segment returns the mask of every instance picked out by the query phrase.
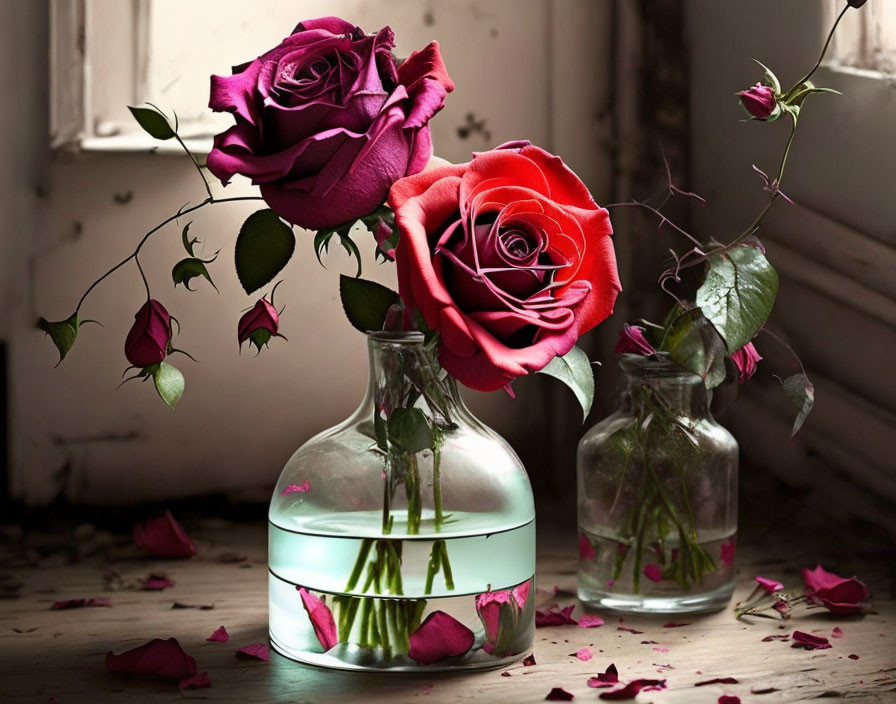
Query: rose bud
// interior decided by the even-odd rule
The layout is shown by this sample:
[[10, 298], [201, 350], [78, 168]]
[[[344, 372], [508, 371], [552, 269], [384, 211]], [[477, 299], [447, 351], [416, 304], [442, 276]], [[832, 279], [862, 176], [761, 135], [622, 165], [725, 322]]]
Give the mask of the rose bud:
[[279, 332], [279, 314], [273, 304], [263, 297], [257, 301], [254, 307], [242, 316], [238, 323], [238, 341], [240, 346], [248, 340], [252, 344], [260, 351], [262, 346], [267, 344], [272, 336], [283, 337]]
[[774, 116], [779, 109], [777, 103], [774, 90], [771, 87], [758, 83], [756, 85], [744, 91], [738, 93], [742, 105], [753, 118], [764, 121]]
[[168, 312], [160, 302], [150, 298], [135, 314], [135, 321], [126, 338], [125, 345], [125, 354], [127, 359], [134, 367], [144, 368], [161, 363], [165, 358], [172, 335], [171, 318]]
[[615, 354], [622, 354], [626, 353], [647, 356], [655, 355], [656, 349], [647, 341], [644, 335], [645, 329], [639, 326], [624, 324], [614, 349]]
[[758, 362], [763, 359], [758, 353], [751, 341], [730, 356], [739, 371], [739, 382], [743, 383], [753, 376], [756, 370]]

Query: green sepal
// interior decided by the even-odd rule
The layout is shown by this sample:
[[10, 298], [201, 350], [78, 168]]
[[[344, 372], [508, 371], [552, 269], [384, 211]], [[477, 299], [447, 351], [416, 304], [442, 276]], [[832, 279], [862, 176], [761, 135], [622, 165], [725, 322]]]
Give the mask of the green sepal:
[[260, 328], [250, 333], [248, 338], [249, 344], [254, 344], [259, 352], [261, 351], [262, 347], [268, 345], [269, 342], [272, 336], [271, 332], [266, 329]]
[[192, 279], [201, 276], [205, 278], [213, 287], [217, 292], [218, 290], [212, 279], [205, 265], [214, 261], [217, 255], [209, 260], [203, 260], [193, 257], [184, 259], [178, 262], [172, 269], [172, 278], [175, 286], [182, 283], [188, 291], [194, 291], [189, 284]]
[[421, 409], [415, 408], [398, 407], [393, 410], [386, 423], [388, 440], [392, 445], [409, 454], [415, 454], [432, 448], [434, 443], [434, 436], [430, 422]]
[[296, 243], [295, 236], [291, 227], [281, 220], [273, 210], [263, 208], [249, 216], [240, 229], [235, 246], [235, 264], [238, 278], [246, 293], [250, 294], [272, 281], [290, 260], [294, 252]]
[[344, 312], [351, 325], [363, 333], [382, 330], [390, 307], [400, 301], [398, 293], [376, 282], [344, 275], [340, 275], [340, 296]]
[[182, 240], [184, 248], [191, 257], [195, 256], [193, 246], [199, 242], [198, 238], [189, 238], [189, 229], [192, 223], [192, 221], [185, 225], [182, 231]]
[[799, 432], [814, 405], [815, 396], [813, 384], [804, 373], [799, 373], [789, 377], [782, 382], [784, 393], [798, 410], [791, 432], [791, 439]]
[[87, 321], [80, 321], [77, 312], [66, 319], [62, 321], [51, 322], [42, 317], [37, 322], [36, 327], [49, 335], [53, 343], [56, 347], [60, 356], [56, 366], [60, 364], [75, 343], [80, 325]]
[[570, 388], [581, 405], [583, 412], [583, 422], [587, 417], [593, 403], [595, 388], [593, 369], [586, 353], [579, 346], [574, 346], [566, 355], [554, 357], [540, 372], [558, 379]]
[[781, 91], [781, 85], [779, 80], [772, 70], [758, 60], [754, 59], [755, 62], [764, 70], [763, 83], [773, 89], [776, 95], [780, 95]]
[[707, 260], [707, 272], [703, 283], [697, 291], [696, 302], [705, 317], [721, 335], [727, 347], [728, 354], [732, 354], [752, 340], [765, 323], [774, 305], [778, 287], [778, 276], [755, 240], [750, 244], [742, 244], [719, 254], [710, 254]]
[[183, 375], [177, 368], [163, 361], [151, 372], [155, 387], [159, 395], [168, 406], [174, 409], [182, 396], [184, 390], [185, 382]]
[[167, 140], [175, 137], [175, 132], [165, 116], [160, 112], [154, 109], [128, 106], [130, 112], [144, 131], [154, 138], [160, 140]]

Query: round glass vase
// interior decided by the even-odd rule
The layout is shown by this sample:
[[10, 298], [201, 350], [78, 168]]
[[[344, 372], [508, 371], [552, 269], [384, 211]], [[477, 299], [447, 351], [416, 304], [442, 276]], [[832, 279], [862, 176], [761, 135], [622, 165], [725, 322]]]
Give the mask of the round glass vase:
[[709, 407], [710, 395], [700, 377], [687, 372], [666, 357], [651, 358], [624, 354], [620, 361], [627, 383], [619, 409], [589, 430], [580, 441], [578, 451], [579, 598], [588, 605], [621, 612], [669, 614], [712, 611], [724, 608], [733, 593], [737, 526], [738, 446], [733, 436], [713, 419]]
[[507, 443], [472, 415], [459, 396], [455, 383], [435, 362], [434, 352], [420, 333], [369, 333], [370, 376], [366, 395], [359, 409], [342, 423], [315, 436], [299, 448], [285, 466], [274, 491], [269, 514], [269, 630], [272, 647], [287, 658], [316, 665], [344, 669], [390, 671], [453, 670], [498, 667], [529, 653], [534, 636], [535, 523], [533, 494], [524, 466]]

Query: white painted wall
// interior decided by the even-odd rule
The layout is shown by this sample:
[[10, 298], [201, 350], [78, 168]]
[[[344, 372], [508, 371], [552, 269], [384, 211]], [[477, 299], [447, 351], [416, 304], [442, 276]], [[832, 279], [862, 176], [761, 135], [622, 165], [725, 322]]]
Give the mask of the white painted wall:
[[[235, 328], [241, 310], [253, 303], [238, 286], [230, 260], [235, 234], [253, 204], [218, 205], [196, 216], [191, 231], [213, 251], [222, 246], [221, 260], [210, 269], [221, 295], [200, 283], [196, 294], [172, 287], [169, 268], [183, 255], [177, 227], [157, 236], [143, 258], [155, 294], [184, 325], [176, 343], [203, 362], [178, 361], [186, 377], [186, 392], [176, 412], [164, 406], [150, 386], [135, 382], [115, 390], [124, 367], [123, 339], [144, 296], [135, 269], [122, 269], [92, 296], [82, 312], [106, 325], [85, 327], [69, 357], [54, 371], [55, 349], [32, 325], [38, 316], [66, 318], [83, 290], [96, 275], [131, 252], [136, 238], [188, 200], [201, 200], [203, 187], [185, 158], [142, 154], [58, 155], [45, 171], [40, 168], [46, 142], [44, 45], [34, 39], [47, 33], [43, 3], [10, 3], [11, 16], [0, 27], [6, 85], [22, 85], [29, 111], [3, 114], [0, 132], [0, 234], [2, 282], [6, 303], [0, 316], [0, 330], [11, 340], [13, 495], [30, 503], [46, 503], [60, 490], [54, 474], [68, 466], [67, 496], [73, 501], [121, 503], [214, 491], [269, 489], [288, 456], [305, 438], [347, 416], [359, 400], [366, 378], [365, 340], [344, 321], [337, 295], [337, 274], [353, 267], [335, 250], [322, 270], [313, 258], [310, 234], [301, 239], [276, 301], [287, 305], [281, 327], [289, 342], [277, 340], [259, 357], [237, 351]], [[455, 161], [506, 140], [527, 137], [548, 148], [559, 143], [567, 160], [585, 176], [599, 201], [608, 183], [593, 121], [605, 90], [602, 74], [586, 67], [600, 62], [603, 50], [591, 41], [608, 4], [576, 0], [335, 1], [287, 3], [295, 17], [278, 28], [265, 25], [265, 2], [240, 21], [236, 2], [215, 3], [227, 21], [210, 30], [189, 13], [209, 16], [207, 3], [177, 3], [181, 14], [166, 27], [184, 76], [198, 70], [205, 86], [204, 43], [229, 58], [219, 71], [269, 48], [292, 29], [294, 21], [328, 11], [373, 29], [388, 23], [397, 31], [399, 55], [438, 37], [449, 69], [458, 87], [432, 125], [438, 153]], [[500, 394], [470, 396], [478, 415], [513, 441], [538, 434], [546, 410], [526, 401], [540, 398], [522, 382], [517, 403]], [[459, 139], [456, 129], [469, 111], [486, 120], [490, 135]], [[172, 94], [173, 106], [184, 115], [207, 103], [205, 90]], [[374, 265], [367, 245], [365, 276], [391, 283], [392, 268]], [[38, 200], [31, 187], [46, 171], [49, 195]], [[237, 41], [254, 49], [229, 52], [216, 48]], [[245, 183], [228, 186], [227, 195], [253, 192]], [[126, 205], [115, 202], [115, 195], [132, 193]], [[102, 66], [92, 78], [102, 81]]]

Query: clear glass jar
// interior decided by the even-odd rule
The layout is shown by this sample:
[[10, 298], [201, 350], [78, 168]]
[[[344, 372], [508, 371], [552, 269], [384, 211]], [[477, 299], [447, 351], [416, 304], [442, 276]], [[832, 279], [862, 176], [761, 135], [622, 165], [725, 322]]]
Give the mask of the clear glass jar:
[[714, 420], [709, 409], [710, 396], [701, 378], [682, 369], [666, 357], [651, 358], [623, 354], [620, 361], [627, 382], [620, 408], [588, 431], [578, 445], [579, 598], [590, 606], [625, 612], [684, 613], [723, 609], [733, 593], [737, 524], [738, 446], [732, 435]]
[[535, 566], [534, 500], [526, 471], [507, 442], [472, 416], [458, 394], [455, 382], [439, 368], [421, 333], [369, 333], [370, 376], [366, 395], [359, 409], [342, 423], [314, 437], [299, 448], [285, 466], [274, 492], [269, 511], [270, 637], [274, 649], [289, 658], [326, 667], [383, 670], [492, 668], [513, 661], [530, 651], [534, 634], [534, 592], [530, 595]]

